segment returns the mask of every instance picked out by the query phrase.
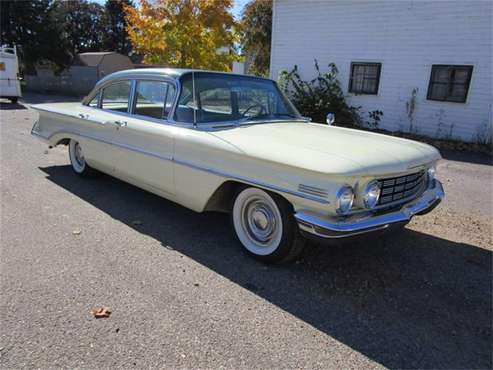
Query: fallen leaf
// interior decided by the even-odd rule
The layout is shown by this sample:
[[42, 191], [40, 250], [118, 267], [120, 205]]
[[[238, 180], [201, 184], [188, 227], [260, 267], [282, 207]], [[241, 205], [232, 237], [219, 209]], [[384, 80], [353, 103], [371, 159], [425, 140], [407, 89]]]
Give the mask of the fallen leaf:
[[110, 308], [106, 307], [98, 307], [100, 308], [95, 308], [91, 310], [91, 312], [95, 318], [106, 318], [110, 316], [112, 311], [111, 310]]
[[71, 233], [74, 235], [80, 235], [81, 234], [81, 230], [75, 230]]

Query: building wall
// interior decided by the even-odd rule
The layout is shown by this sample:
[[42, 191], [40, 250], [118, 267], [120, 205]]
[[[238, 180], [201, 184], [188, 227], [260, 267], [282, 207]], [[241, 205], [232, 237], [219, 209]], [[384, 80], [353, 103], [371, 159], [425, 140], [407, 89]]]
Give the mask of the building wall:
[[[359, 106], [364, 114], [377, 109], [384, 112], [380, 127], [391, 130], [409, 131], [410, 119], [405, 104], [410, 102], [413, 89], [417, 90], [412, 119], [418, 133], [436, 137], [451, 137], [474, 142], [481, 131], [491, 134], [493, 93], [492, 88], [492, 2], [487, 0], [429, 1], [398, 0], [390, 1], [316, 0], [274, 0], [273, 29], [271, 60], [271, 77], [277, 80], [280, 70], [289, 70], [296, 64], [304, 78], [314, 77], [314, 58], [323, 68], [333, 61], [338, 68], [343, 89], [352, 105]], [[454, 64], [474, 66], [466, 103], [439, 102], [426, 99], [432, 64]], [[352, 95], [348, 93], [350, 63], [358, 61], [378, 62], [382, 64], [378, 95]]]
[[127, 56], [116, 53], [113, 54], [105, 55], [102, 60], [99, 66], [98, 65], [99, 71], [99, 78], [103, 78], [105, 76], [117, 71], [123, 70], [130, 69], [134, 68], [132, 63], [129, 57]]
[[96, 67], [80, 66], [72, 66], [72, 67], [64, 71], [59, 75], [55, 75], [52, 69], [44, 68], [37, 69], [37, 75], [25, 75], [26, 89], [30, 91], [41, 92], [45, 92], [70, 95], [85, 95], [90, 92], [98, 80], [98, 72]]

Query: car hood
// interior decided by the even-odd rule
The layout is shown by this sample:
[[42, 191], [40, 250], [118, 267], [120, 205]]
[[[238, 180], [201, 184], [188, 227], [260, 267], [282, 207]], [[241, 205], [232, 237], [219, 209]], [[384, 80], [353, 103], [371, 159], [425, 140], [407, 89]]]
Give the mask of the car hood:
[[298, 122], [281, 122], [239, 126], [211, 132], [215, 137], [227, 142], [248, 156], [322, 173], [346, 175], [358, 175], [389, 174], [404, 172], [427, 165], [441, 158], [438, 150], [429, 145], [405, 139], [364, 131], [312, 123]]

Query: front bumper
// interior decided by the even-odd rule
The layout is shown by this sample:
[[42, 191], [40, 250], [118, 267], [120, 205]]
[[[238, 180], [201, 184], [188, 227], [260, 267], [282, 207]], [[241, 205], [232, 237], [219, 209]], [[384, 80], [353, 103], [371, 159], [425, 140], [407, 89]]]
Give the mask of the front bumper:
[[294, 216], [301, 231], [308, 236], [312, 236], [323, 239], [330, 239], [345, 238], [387, 229], [393, 225], [408, 223], [414, 215], [420, 215], [428, 213], [436, 207], [441, 201], [445, 195], [442, 185], [438, 180], [434, 180], [433, 185], [423, 192], [421, 196], [403, 206], [398, 210], [394, 210], [384, 213], [377, 214], [367, 213], [363, 215], [350, 216], [346, 218], [322, 218], [319, 216], [305, 212], [298, 212]]

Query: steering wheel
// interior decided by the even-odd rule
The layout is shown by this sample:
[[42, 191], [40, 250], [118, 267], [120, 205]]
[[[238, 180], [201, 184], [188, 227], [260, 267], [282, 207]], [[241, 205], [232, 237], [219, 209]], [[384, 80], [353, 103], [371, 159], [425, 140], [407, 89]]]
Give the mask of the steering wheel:
[[265, 106], [259, 103], [255, 103], [251, 105], [241, 114], [245, 117], [246, 115], [247, 117], [247, 113], [252, 109], [258, 107], [260, 108], [260, 113], [259, 111], [258, 115], [265, 114], [267, 113]]

